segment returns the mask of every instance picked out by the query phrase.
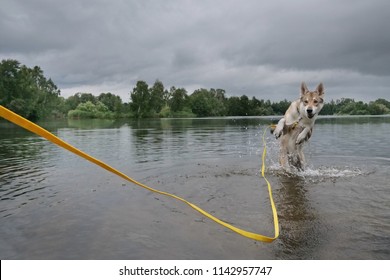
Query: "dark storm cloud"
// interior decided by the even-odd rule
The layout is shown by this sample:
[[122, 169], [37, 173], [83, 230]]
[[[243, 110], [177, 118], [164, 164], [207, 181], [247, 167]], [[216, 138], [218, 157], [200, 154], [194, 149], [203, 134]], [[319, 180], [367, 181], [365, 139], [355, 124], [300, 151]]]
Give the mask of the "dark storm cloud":
[[359, 100], [372, 100], [380, 97], [388, 98], [390, 86], [390, 38], [388, 30], [390, 14], [390, 1], [385, 1], [189, 1], [48, 1], [6, 0], [1, 3], [0, 16], [0, 59], [13, 58], [28, 66], [39, 65], [49, 75], [67, 96], [81, 90], [98, 94], [106, 90], [121, 95], [124, 100], [128, 100], [128, 94], [137, 80], [144, 80], [151, 84], [157, 79], [161, 79], [166, 87], [173, 85], [186, 88], [190, 92], [198, 87], [226, 89], [229, 95], [246, 95], [275, 100], [296, 98], [301, 80], [307, 81], [309, 87], [315, 87], [318, 82], [324, 82], [328, 98], [350, 97]]

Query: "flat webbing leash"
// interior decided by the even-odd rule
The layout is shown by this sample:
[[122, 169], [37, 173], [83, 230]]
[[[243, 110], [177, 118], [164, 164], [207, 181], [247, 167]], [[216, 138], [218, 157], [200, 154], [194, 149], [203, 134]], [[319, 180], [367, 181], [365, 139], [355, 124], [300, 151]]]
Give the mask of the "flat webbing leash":
[[275, 233], [274, 237], [270, 237], [244, 230], [236, 227], [215, 217], [201, 208], [178, 196], [162, 191], [150, 187], [137, 181], [114, 168], [82, 151], [69, 144], [58, 137], [39, 126], [31, 122], [26, 119], [0, 105], [0, 116], [9, 121], [29, 131], [34, 133], [63, 148], [111, 172], [132, 183], [153, 192], [173, 198], [186, 204], [199, 212], [208, 218], [221, 225], [245, 237], [264, 242], [272, 242], [279, 237], [279, 226], [276, 208], [273, 199], [271, 185], [264, 175], [265, 169], [266, 146], [265, 139], [265, 133], [268, 127], [264, 130], [263, 137], [264, 148], [262, 158], [262, 165], [261, 174], [267, 184], [273, 216]]

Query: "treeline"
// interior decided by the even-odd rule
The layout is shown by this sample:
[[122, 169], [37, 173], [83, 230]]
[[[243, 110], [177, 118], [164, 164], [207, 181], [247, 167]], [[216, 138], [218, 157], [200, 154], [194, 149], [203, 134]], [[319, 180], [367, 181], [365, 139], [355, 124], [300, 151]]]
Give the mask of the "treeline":
[[[131, 99], [130, 108], [135, 117], [159, 116], [164, 117], [187, 116], [205, 117], [214, 116], [258, 116], [283, 115], [288, 108], [291, 102], [286, 99], [278, 102], [272, 102], [269, 100], [258, 99], [255, 97], [249, 98], [247, 95], [227, 97], [224, 89], [198, 89], [188, 96], [186, 89], [171, 87], [169, 91], [164, 89], [163, 84], [157, 80], [151, 88], [143, 81], [138, 81], [136, 86], [131, 93]], [[381, 115], [390, 113], [390, 102], [384, 99], [380, 99], [367, 103], [348, 98], [343, 98], [339, 100], [331, 100], [325, 103], [321, 113], [323, 115]]]
[[322, 115], [379, 115], [390, 114], [390, 102], [384, 99], [377, 99], [376, 101], [372, 101], [368, 103], [365, 103], [361, 101], [356, 101], [350, 98], [343, 98], [339, 100], [326, 102], [321, 112]]
[[34, 120], [46, 118], [59, 115], [63, 115], [63, 112], [59, 111], [59, 107], [61, 99], [59, 97], [60, 91], [51, 79], [47, 79], [44, 75], [42, 70], [37, 65], [33, 68], [29, 68], [15, 60], [2, 60], [0, 64], [0, 104], [29, 119]]
[[[198, 89], [190, 94], [183, 88], [171, 87], [167, 90], [161, 81], [157, 80], [151, 87], [144, 81], [138, 81], [135, 87], [130, 91], [129, 102], [123, 102], [120, 97], [109, 92], [96, 96], [90, 93], [77, 93], [67, 98], [60, 97], [60, 91], [51, 79], [47, 79], [39, 67], [29, 68], [15, 60], [3, 60], [0, 64], [0, 104], [16, 112], [29, 119], [34, 120], [49, 118], [106, 118], [110, 119], [118, 118], [180, 117], [248, 116], [283, 115], [291, 101], [285, 100], [278, 102], [272, 102], [254, 97], [250, 98], [246, 95], [227, 97], [224, 89]], [[321, 115], [340, 115], [344, 114], [361, 115], [377, 115], [390, 113], [390, 102], [384, 99], [380, 99], [367, 103], [347, 98], [335, 101], [331, 100], [326, 102], [322, 111]]]

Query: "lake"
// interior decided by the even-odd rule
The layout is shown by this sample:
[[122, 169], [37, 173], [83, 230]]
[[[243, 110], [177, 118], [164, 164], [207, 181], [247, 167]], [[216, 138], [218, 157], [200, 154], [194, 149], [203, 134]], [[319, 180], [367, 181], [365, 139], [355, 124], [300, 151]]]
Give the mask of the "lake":
[[[390, 116], [372, 117], [323, 117], [318, 118], [311, 140], [303, 148], [309, 165], [305, 171], [293, 175], [284, 173], [278, 163], [278, 142], [269, 132], [266, 137], [267, 145], [266, 176], [272, 186], [280, 224], [280, 237], [272, 243], [264, 243], [245, 238], [211, 221], [181, 202], [151, 192], [126, 181], [47, 141], [5, 121], [0, 122], [0, 259], [7, 259], [390, 259]], [[273, 237], [273, 221], [266, 184], [260, 175], [262, 147], [261, 135], [268, 124], [278, 121], [278, 117], [251, 118], [154, 119], [146, 120], [69, 120], [39, 123], [44, 127], [64, 140], [148, 186], [183, 197], [221, 219], [241, 228]]]

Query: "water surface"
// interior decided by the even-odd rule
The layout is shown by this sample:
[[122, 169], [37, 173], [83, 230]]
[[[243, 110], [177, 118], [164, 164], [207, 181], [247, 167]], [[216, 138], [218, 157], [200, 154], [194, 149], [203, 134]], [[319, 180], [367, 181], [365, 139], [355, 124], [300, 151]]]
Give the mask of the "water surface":
[[[0, 259], [390, 259], [390, 152], [389, 145], [390, 117], [323, 117], [318, 119], [311, 141], [304, 147], [309, 166], [306, 171], [292, 175], [284, 174], [277, 163], [278, 142], [267, 133], [267, 177], [272, 184], [281, 230], [280, 238], [271, 244], [257, 242], [238, 235], [209, 220], [182, 203], [150, 192], [132, 184], [48, 142], [5, 121], [0, 121]], [[272, 216], [265, 182], [259, 176], [262, 148], [261, 136], [266, 126], [276, 118], [211, 118], [207, 119], [166, 119], [131, 121], [70, 121], [42, 123], [41, 125], [78, 148], [100, 159], [139, 181], [157, 189], [173, 193], [187, 199], [220, 218], [244, 229], [273, 236]]]

